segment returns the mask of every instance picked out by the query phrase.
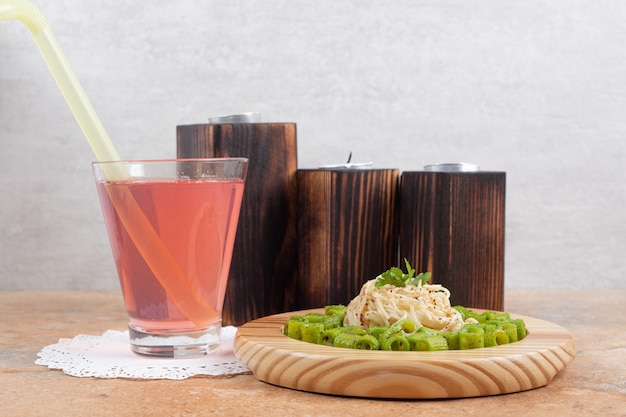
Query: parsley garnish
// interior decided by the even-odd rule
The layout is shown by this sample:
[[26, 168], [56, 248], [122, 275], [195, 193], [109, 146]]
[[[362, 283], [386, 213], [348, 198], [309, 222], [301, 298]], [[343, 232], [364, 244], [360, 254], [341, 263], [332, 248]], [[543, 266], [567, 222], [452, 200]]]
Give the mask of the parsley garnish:
[[408, 284], [413, 285], [418, 285], [420, 281], [424, 284], [427, 284], [431, 277], [431, 272], [423, 272], [415, 276], [415, 270], [411, 268], [410, 263], [405, 259], [407, 273], [404, 273], [400, 268], [394, 267], [384, 272], [378, 276], [375, 285], [378, 289], [379, 288], [387, 284], [393, 285], [399, 287], [404, 287]]

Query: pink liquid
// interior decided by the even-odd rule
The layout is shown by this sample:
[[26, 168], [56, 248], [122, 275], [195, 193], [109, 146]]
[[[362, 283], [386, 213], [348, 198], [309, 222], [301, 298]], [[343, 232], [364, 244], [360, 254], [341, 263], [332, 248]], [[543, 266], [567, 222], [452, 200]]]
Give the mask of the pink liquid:
[[[172, 180], [174, 181], [120, 182], [98, 181], [98, 189], [113, 253], [131, 326], [146, 332], [179, 332], [200, 330], [219, 323], [229, 271], [244, 185], [243, 181]], [[157, 243], [170, 256], [171, 262], [155, 267], [154, 262], [143, 256], [141, 238], [159, 239]], [[135, 225], [147, 220], [157, 235], [129, 230], [128, 224]], [[135, 202], [141, 210], [133, 209]]]

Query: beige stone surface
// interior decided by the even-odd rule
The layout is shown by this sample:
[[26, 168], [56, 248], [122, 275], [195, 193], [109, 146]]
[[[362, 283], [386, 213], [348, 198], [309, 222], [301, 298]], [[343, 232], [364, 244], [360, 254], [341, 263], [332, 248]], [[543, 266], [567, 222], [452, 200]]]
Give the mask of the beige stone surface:
[[34, 364], [38, 352], [45, 346], [80, 333], [99, 335], [108, 329], [125, 330], [126, 320], [121, 295], [117, 292], [0, 292], [0, 408], [2, 416], [71, 416], [78, 415], [189, 416], [212, 415], [241, 416], [425, 415], [536, 416], [626, 416], [626, 340], [621, 336], [626, 330], [626, 290], [551, 290], [547, 291], [515, 290], [506, 292], [505, 310], [555, 322], [571, 331], [576, 343], [577, 355], [574, 361], [557, 375], [548, 386], [530, 391], [493, 397], [454, 400], [398, 401], [346, 398], [295, 391], [266, 384], [249, 375], [220, 378], [198, 377], [181, 381], [78, 378]]

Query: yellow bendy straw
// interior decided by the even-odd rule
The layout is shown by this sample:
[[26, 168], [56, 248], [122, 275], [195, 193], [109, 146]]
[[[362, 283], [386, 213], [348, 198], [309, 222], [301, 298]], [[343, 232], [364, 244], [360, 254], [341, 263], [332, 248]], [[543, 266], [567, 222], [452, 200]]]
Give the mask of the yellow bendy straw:
[[120, 159], [118, 154], [77, 78], [57, 42], [45, 18], [38, 8], [25, 0], [0, 0], [0, 20], [16, 19], [22, 21], [30, 31], [44, 59], [77, 121], [99, 161], [111, 161]]
[[[45, 18], [38, 8], [24, 0], [0, 0], [0, 20], [18, 19], [27, 26], [64, 97], [99, 161], [119, 161], [120, 158], [81, 85], [56, 40]], [[155, 231], [131, 193], [127, 190], [123, 196], [116, 198], [110, 193], [111, 201], [132, 239], [156, 277], [169, 295], [185, 315], [197, 325], [204, 324], [207, 313], [213, 310], [200, 295], [192, 291], [193, 286], [185, 283], [188, 279], [178, 265]], [[123, 164], [106, 164], [105, 171], [108, 179], [118, 180], [130, 177]]]

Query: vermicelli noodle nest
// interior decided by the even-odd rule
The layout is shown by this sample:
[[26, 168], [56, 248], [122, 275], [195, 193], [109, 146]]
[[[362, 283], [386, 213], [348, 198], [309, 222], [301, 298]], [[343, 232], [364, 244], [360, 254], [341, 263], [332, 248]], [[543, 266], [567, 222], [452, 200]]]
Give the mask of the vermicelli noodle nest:
[[[408, 284], [403, 287], [387, 284], [376, 288], [376, 278], [364, 284], [358, 296], [348, 304], [343, 326], [359, 326], [367, 329], [372, 326], [389, 326], [402, 319], [409, 319], [422, 326], [441, 331], [459, 331], [465, 323], [460, 312], [450, 305], [450, 291], [441, 285], [435, 284], [424, 284], [420, 281], [417, 285]], [[473, 319], [467, 319], [475, 322]]]

